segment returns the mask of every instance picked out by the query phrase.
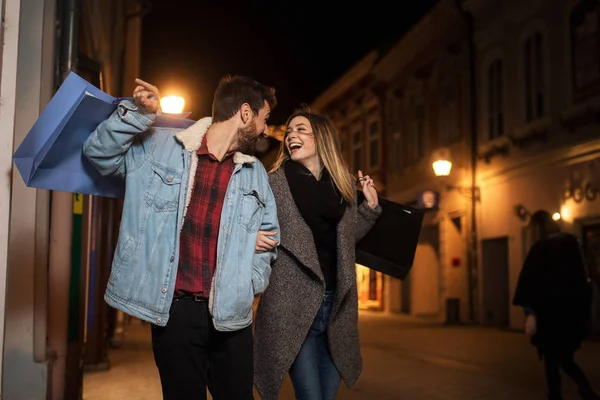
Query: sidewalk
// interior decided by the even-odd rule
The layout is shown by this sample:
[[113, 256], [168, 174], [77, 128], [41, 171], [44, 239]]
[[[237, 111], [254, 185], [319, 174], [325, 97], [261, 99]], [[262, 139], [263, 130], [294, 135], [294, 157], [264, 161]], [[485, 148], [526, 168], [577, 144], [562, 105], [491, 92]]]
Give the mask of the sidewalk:
[[[360, 311], [360, 334], [363, 359], [363, 372], [354, 389], [350, 390], [342, 385], [337, 398], [343, 400], [384, 400], [389, 399], [426, 400], [527, 400], [544, 399], [543, 365], [537, 358], [535, 351], [523, 333], [478, 326], [449, 326], [399, 315], [388, 316], [374, 312]], [[151, 351], [149, 326], [134, 322], [128, 329], [123, 347], [110, 352], [112, 367], [109, 371], [86, 373], [84, 380], [84, 400], [161, 400], [160, 382]], [[600, 342], [586, 341], [576, 357], [592, 382], [600, 392]], [[564, 378], [565, 400], [578, 400], [572, 382]], [[292, 386], [288, 376], [284, 382], [280, 399], [294, 399]]]

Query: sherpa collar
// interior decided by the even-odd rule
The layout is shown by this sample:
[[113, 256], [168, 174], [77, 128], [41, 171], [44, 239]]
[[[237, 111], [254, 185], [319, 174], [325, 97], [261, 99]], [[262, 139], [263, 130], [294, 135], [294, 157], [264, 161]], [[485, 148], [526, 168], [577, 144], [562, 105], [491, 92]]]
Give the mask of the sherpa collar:
[[[212, 117], [206, 117], [201, 119], [186, 129], [176, 134], [176, 139], [183, 145], [185, 150], [190, 151], [197, 151], [200, 147], [203, 137], [212, 123]], [[240, 152], [235, 152], [233, 160], [235, 164], [255, 163], [256, 159], [254, 156], [247, 155]]]

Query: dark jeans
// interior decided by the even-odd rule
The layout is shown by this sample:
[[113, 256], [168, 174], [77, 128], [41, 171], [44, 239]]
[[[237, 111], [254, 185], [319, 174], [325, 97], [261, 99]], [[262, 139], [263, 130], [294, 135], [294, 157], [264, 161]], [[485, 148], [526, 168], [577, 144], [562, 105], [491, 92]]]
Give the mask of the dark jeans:
[[340, 375], [331, 357], [328, 345], [327, 331], [333, 300], [333, 293], [327, 292], [324, 298], [307, 336], [290, 370], [290, 376], [298, 400], [330, 400], [335, 398], [340, 384]]
[[583, 399], [597, 399], [597, 398], [591, 387], [589, 382], [584, 373], [574, 359], [574, 352], [560, 356], [544, 354], [545, 370], [546, 381], [548, 393], [548, 399], [554, 400], [558, 400], [562, 399], [561, 388], [561, 384], [560, 367], [576, 382]]
[[167, 327], [152, 326], [152, 343], [155, 361], [159, 371], [164, 400], [186, 399], [207, 399], [206, 390], [207, 386], [214, 400], [253, 400], [253, 338], [251, 326], [232, 332], [220, 332], [215, 329], [205, 301], [196, 301], [192, 298], [182, 298], [173, 300]]

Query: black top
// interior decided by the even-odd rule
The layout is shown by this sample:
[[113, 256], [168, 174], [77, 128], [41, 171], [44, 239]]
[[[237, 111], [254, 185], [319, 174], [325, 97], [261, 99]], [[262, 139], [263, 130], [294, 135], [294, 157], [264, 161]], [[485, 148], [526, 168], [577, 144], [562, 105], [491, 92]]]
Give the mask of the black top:
[[299, 163], [290, 160], [285, 163], [285, 173], [292, 195], [302, 217], [312, 231], [319, 260], [325, 281], [327, 290], [334, 290], [336, 283], [337, 261], [337, 225], [344, 214], [346, 207], [346, 203], [337, 190], [327, 170], [323, 168], [320, 180], [316, 179], [306, 167]]

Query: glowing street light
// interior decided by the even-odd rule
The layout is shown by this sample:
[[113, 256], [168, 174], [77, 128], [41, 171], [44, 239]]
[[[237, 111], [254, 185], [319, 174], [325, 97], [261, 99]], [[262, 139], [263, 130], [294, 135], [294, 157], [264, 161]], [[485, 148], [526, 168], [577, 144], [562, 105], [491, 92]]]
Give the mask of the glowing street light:
[[555, 212], [552, 216], [552, 219], [555, 221], [557, 221], [561, 219], [561, 214], [559, 212]]
[[452, 168], [452, 162], [448, 160], [444, 159], [440, 159], [435, 161], [434, 161], [432, 165], [434, 172], [437, 177], [445, 177], [449, 176]]
[[165, 96], [160, 99], [161, 109], [162, 113], [173, 114], [179, 114], [183, 113], [185, 102], [183, 97], [177, 96]]
[[[444, 183], [446, 178], [451, 174], [453, 163], [449, 160], [451, 159], [449, 155], [447, 150], [443, 151], [439, 151], [432, 157], [433, 161], [432, 166], [435, 176], [441, 178]], [[480, 191], [478, 187], [473, 186], [463, 187], [459, 186], [447, 185], [446, 188], [448, 191], [453, 190], [457, 190], [475, 201], [479, 201], [480, 197], [479, 195]]]

